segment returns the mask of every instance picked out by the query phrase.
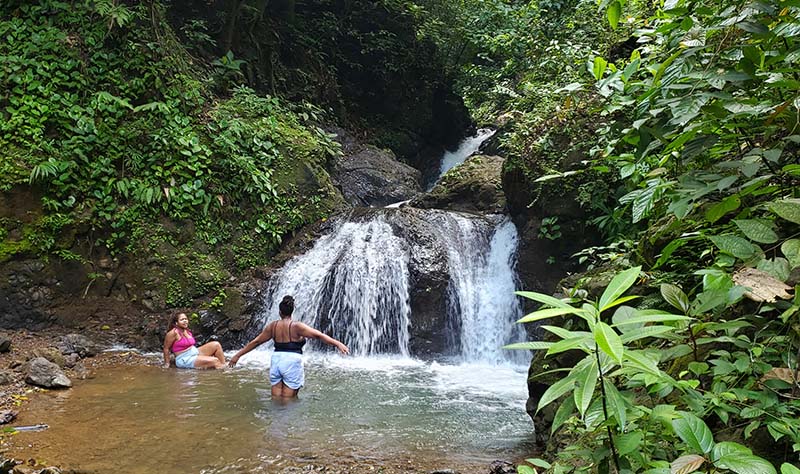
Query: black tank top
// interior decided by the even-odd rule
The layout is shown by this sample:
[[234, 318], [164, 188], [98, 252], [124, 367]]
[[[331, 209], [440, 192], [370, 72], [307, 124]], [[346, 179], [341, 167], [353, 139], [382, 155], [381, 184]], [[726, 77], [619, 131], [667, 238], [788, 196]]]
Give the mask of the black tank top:
[[[302, 349], [306, 342], [305, 337], [299, 341], [294, 341], [280, 342], [276, 340], [274, 342], [274, 352], [292, 352], [302, 354]], [[291, 325], [294, 321], [290, 321], [288, 331], [289, 338], [291, 338]]]

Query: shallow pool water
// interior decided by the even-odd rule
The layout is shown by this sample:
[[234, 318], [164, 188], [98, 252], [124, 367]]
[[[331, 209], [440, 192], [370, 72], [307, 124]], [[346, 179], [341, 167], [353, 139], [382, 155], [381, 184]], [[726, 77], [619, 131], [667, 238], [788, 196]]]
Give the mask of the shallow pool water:
[[17, 425], [48, 424], [50, 428], [41, 432], [20, 432], [14, 436], [10, 455], [60, 465], [75, 472], [173, 473], [280, 472], [288, 466], [357, 466], [389, 472], [425, 472], [436, 469], [452, 469], [462, 472], [485, 472], [492, 459], [517, 459], [530, 454], [534, 428], [524, 410], [526, 367], [425, 362], [406, 358], [364, 358], [312, 355], [306, 359], [306, 387], [301, 390], [299, 399], [286, 403], [272, 401], [267, 378], [269, 351], [257, 351], [245, 357], [236, 369], [220, 371], [184, 371], [147, 366], [102, 369], [93, 379], [78, 382], [72, 390], [48, 392], [34, 400], [19, 417]]

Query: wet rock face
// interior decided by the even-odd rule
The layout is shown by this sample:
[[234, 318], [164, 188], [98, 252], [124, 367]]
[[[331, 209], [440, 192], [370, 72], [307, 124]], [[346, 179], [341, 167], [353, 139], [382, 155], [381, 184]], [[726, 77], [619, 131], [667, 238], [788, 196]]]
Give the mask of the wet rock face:
[[498, 156], [489, 156], [477, 155], [471, 157], [461, 164], [450, 170], [430, 192], [414, 199], [409, 205], [420, 208], [434, 208], [465, 212], [494, 214], [503, 212], [506, 206], [506, 200], [502, 188], [501, 176], [504, 159]]
[[420, 192], [420, 171], [398, 161], [392, 152], [369, 146], [354, 146], [345, 147], [345, 156], [339, 158], [334, 167], [332, 178], [348, 203], [354, 206], [383, 206], [401, 201], [408, 200]]
[[48, 307], [53, 295], [51, 289], [45, 284], [51, 280], [43, 275], [45, 266], [42, 262], [33, 260], [10, 262], [0, 265], [0, 327], [8, 329], [17, 329], [24, 328], [34, 330], [40, 330], [52, 324], [54, 318], [49, 314]]

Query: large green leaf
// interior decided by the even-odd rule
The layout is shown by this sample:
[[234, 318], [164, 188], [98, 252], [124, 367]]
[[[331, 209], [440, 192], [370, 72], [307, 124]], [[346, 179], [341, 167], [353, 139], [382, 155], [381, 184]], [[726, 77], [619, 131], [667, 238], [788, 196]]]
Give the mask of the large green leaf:
[[738, 195], [732, 195], [727, 197], [720, 202], [712, 206], [705, 212], [705, 219], [712, 223], [715, 222], [725, 215], [739, 208], [741, 204], [741, 200]]
[[800, 199], [786, 199], [784, 200], [780, 200], [770, 203], [770, 209], [782, 218], [796, 224], [800, 224]]
[[542, 396], [538, 403], [537, 412], [546, 406], [564, 395], [574, 389], [576, 381], [576, 371], [574, 368], [567, 376], [551, 385]]
[[603, 381], [607, 398], [608, 405], [612, 415], [616, 418], [619, 431], [624, 432], [627, 421], [627, 402], [617, 389], [612, 382], [605, 378]]
[[574, 392], [574, 398], [575, 404], [582, 418], [590, 405], [593, 398], [599, 374], [597, 365], [594, 360], [592, 363], [585, 366], [576, 374], [576, 380]]
[[759, 261], [756, 267], [757, 269], [767, 273], [783, 283], [790, 277], [791, 268], [788, 260], [780, 257], [773, 259], [766, 259]]
[[607, 18], [612, 29], [616, 29], [618, 25], [622, 10], [622, 6], [619, 1], [612, 1], [607, 8]]
[[761, 220], [751, 219], [738, 219], [733, 221], [741, 231], [751, 240], [759, 243], [770, 244], [778, 241], [779, 237], [768, 223]]
[[781, 251], [785, 257], [788, 261], [792, 269], [800, 267], [800, 239], [791, 239], [784, 242], [781, 246]]
[[561, 300], [549, 295], [536, 292], [518, 291], [515, 294], [544, 304], [550, 306], [558, 308], [573, 308], [568, 303], [563, 300]]
[[781, 474], [800, 474], [800, 469], [788, 463], [783, 463], [781, 466]]
[[624, 347], [620, 337], [613, 328], [601, 321], [595, 327], [594, 334], [595, 340], [599, 348], [619, 364], [621, 365], [623, 355]]
[[503, 346], [503, 349], [530, 350], [542, 350], [549, 349], [553, 344], [552, 342], [536, 341], [529, 341], [527, 342], [514, 343]]
[[776, 471], [772, 464], [762, 458], [751, 454], [739, 453], [734, 452], [722, 456], [715, 464], [716, 467], [730, 470], [738, 474], [776, 474]]
[[709, 236], [710, 240], [723, 252], [743, 260], [749, 259], [755, 255], [758, 250], [756, 246], [755, 246], [745, 239], [732, 235], [722, 235], [718, 236]]
[[602, 295], [598, 306], [601, 312], [608, 308], [613, 306], [612, 303], [635, 283], [641, 271], [641, 266], [637, 266], [626, 270], [614, 276]]
[[688, 312], [690, 304], [688, 298], [681, 288], [675, 285], [665, 283], [660, 286], [660, 291], [663, 298], [672, 306], [685, 314]]
[[555, 432], [558, 428], [574, 414], [576, 408], [574, 401], [574, 397], [567, 397], [564, 401], [559, 407], [555, 414], [552, 424], [551, 429], [551, 434]]
[[673, 428], [678, 436], [696, 453], [710, 453], [714, 445], [713, 434], [703, 420], [692, 414], [687, 412], [681, 412], [680, 417], [672, 421]]
[[645, 310], [639, 312], [639, 315], [634, 317], [629, 318], [617, 324], [613, 324], [612, 327], [623, 326], [623, 325], [645, 323], [660, 323], [674, 321], [685, 321], [693, 318], [683, 315], [677, 315], [663, 312], [656, 310]]
[[588, 337], [575, 337], [556, 342], [551, 345], [546, 354], [547, 356], [571, 350], [583, 350], [588, 352], [590, 348], [586, 346], [590, 341]]
[[580, 309], [571, 307], [558, 307], [556, 308], [548, 308], [532, 312], [517, 321], [519, 323], [528, 323], [566, 314], [576, 314], [581, 311]]

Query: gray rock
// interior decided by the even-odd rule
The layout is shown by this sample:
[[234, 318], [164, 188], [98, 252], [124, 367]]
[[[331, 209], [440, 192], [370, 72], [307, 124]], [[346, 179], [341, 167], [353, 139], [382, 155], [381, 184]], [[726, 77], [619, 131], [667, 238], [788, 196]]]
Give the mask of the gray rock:
[[82, 358], [91, 357], [100, 352], [100, 347], [95, 343], [85, 336], [78, 334], [70, 334], [61, 337], [57, 345], [62, 354], [67, 355], [75, 353], [79, 355]]
[[382, 206], [410, 199], [421, 191], [420, 182], [421, 176], [419, 171], [397, 160], [391, 151], [382, 150], [371, 146], [366, 146], [342, 157], [335, 164], [332, 178], [348, 203], [355, 206]]
[[11, 339], [4, 335], [0, 335], [0, 353], [6, 353], [10, 351], [11, 349]]
[[80, 360], [80, 356], [76, 353], [68, 354], [65, 358], [65, 366], [69, 368], [75, 367], [75, 366], [78, 362]]
[[26, 383], [46, 388], [68, 388], [72, 386], [72, 382], [61, 370], [57, 365], [42, 357], [38, 357], [31, 360], [28, 365], [28, 372], [25, 379]]
[[0, 386], [9, 384], [9, 383], [13, 382], [14, 377], [13, 373], [10, 372], [6, 370], [0, 370]]

